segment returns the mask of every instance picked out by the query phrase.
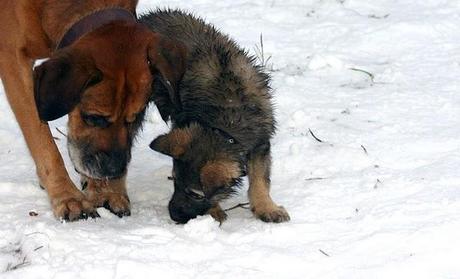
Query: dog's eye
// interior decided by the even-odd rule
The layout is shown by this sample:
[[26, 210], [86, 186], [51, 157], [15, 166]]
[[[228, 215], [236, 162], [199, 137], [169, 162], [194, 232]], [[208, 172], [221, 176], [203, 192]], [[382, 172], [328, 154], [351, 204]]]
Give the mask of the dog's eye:
[[198, 190], [189, 188], [185, 188], [185, 191], [186, 195], [196, 200], [202, 200], [206, 198], [206, 197], [203, 191]]
[[111, 124], [108, 119], [107, 117], [99, 115], [92, 114], [88, 114], [82, 113], [82, 118], [85, 123], [90, 126], [102, 128], [106, 128], [110, 126]]

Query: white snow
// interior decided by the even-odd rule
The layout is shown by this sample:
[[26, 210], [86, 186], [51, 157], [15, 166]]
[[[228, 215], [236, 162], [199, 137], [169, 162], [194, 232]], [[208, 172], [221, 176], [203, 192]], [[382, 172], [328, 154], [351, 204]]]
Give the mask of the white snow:
[[[240, 208], [230, 211], [228, 220], [220, 226], [209, 216], [200, 217], [184, 225], [176, 225], [168, 218], [167, 205], [173, 189], [167, 177], [170, 173], [170, 159], [147, 149], [151, 139], [168, 129], [153, 108], [149, 114], [145, 129], [135, 148], [128, 181], [133, 216], [120, 219], [104, 209], [97, 210], [103, 218], [62, 224], [54, 219], [45, 192], [39, 188], [33, 164], [2, 89], [0, 98], [0, 278], [419, 278], [458, 278], [460, 274], [460, 172], [460, 2], [448, 0], [298, 0], [154, 1], [140, 0], [139, 12], [156, 7], [179, 7], [204, 17], [253, 53], [262, 32], [265, 52], [272, 74], [279, 129], [273, 143], [272, 197], [289, 211], [292, 222], [281, 224], [267, 224], [255, 219], [248, 210]], [[70, 169], [64, 138], [54, 128], [66, 129], [65, 118], [49, 123]], [[225, 209], [246, 200], [245, 187], [240, 195], [224, 203]], [[308, 129], [323, 142], [315, 141]], [[35, 217], [28, 216], [31, 211], [38, 213]], [[77, 174], [71, 173], [77, 183]]]

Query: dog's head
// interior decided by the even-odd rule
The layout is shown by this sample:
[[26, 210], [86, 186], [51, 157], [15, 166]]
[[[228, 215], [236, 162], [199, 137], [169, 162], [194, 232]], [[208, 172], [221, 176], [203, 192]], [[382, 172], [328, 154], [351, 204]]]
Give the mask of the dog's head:
[[93, 178], [115, 178], [124, 175], [129, 160], [132, 141], [141, 125], [150, 95], [152, 80], [157, 74], [171, 92], [175, 91], [185, 69], [185, 49], [180, 43], [172, 41], [150, 31], [142, 24], [116, 22], [104, 26], [86, 35], [72, 45], [54, 53], [52, 57], [34, 70], [34, 90], [37, 109], [41, 121], [51, 121], [69, 113], [68, 132], [68, 147], [71, 158], [78, 172]]
[[183, 128], [174, 128], [167, 134], [159, 136], [150, 144], [150, 148], [173, 158], [174, 193], [169, 205], [170, 216], [175, 222], [184, 223], [197, 216], [205, 214], [214, 204], [232, 194], [240, 184], [241, 177], [246, 174], [246, 164], [247, 156], [244, 148], [237, 140], [221, 130], [209, 128], [195, 123]]

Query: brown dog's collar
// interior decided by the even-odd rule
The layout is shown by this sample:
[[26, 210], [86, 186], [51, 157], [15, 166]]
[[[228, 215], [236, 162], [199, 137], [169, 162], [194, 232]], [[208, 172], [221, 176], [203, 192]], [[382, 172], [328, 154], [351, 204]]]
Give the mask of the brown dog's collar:
[[71, 26], [71, 27], [64, 35], [58, 44], [56, 49], [60, 49], [66, 47], [70, 45], [86, 34], [104, 25], [117, 20], [136, 22], [136, 16], [128, 10], [121, 8], [106, 8], [108, 9], [99, 10], [92, 13], [84, 17]]

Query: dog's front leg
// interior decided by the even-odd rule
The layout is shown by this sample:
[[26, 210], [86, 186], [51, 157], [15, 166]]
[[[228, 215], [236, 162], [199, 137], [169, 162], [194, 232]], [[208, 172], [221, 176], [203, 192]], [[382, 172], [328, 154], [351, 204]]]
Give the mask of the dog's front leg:
[[131, 213], [130, 208], [130, 201], [127, 193], [126, 186], [126, 175], [119, 179], [103, 180], [98, 180], [82, 176], [81, 179], [84, 192], [88, 198], [95, 206], [99, 207], [103, 207], [109, 210], [114, 214], [120, 217], [126, 216], [130, 216]]
[[248, 163], [249, 190], [248, 191], [251, 209], [256, 217], [266, 222], [276, 222], [276, 223], [288, 221], [290, 220], [289, 213], [281, 206], [276, 205], [271, 198], [269, 193], [270, 185], [270, 170], [271, 166], [270, 143], [268, 142], [258, 147], [250, 153]]
[[0, 73], [5, 89], [8, 100], [18, 122], [24, 136], [26, 143], [35, 163], [40, 183], [46, 188], [54, 214], [57, 218], [72, 221], [77, 219], [97, 216], [97, 213], [92, 205], [85, 197], [75, 186], [72, 182], [65, 168], [64, 163], [50, 131], [48, 124], [40, 121], [38, 115], [34, 99], [33, 89], [32, 68], [33, 62], [19, 51], [16, 55], [10, 53], [7, 55], [3, 54], [0, 60]]

